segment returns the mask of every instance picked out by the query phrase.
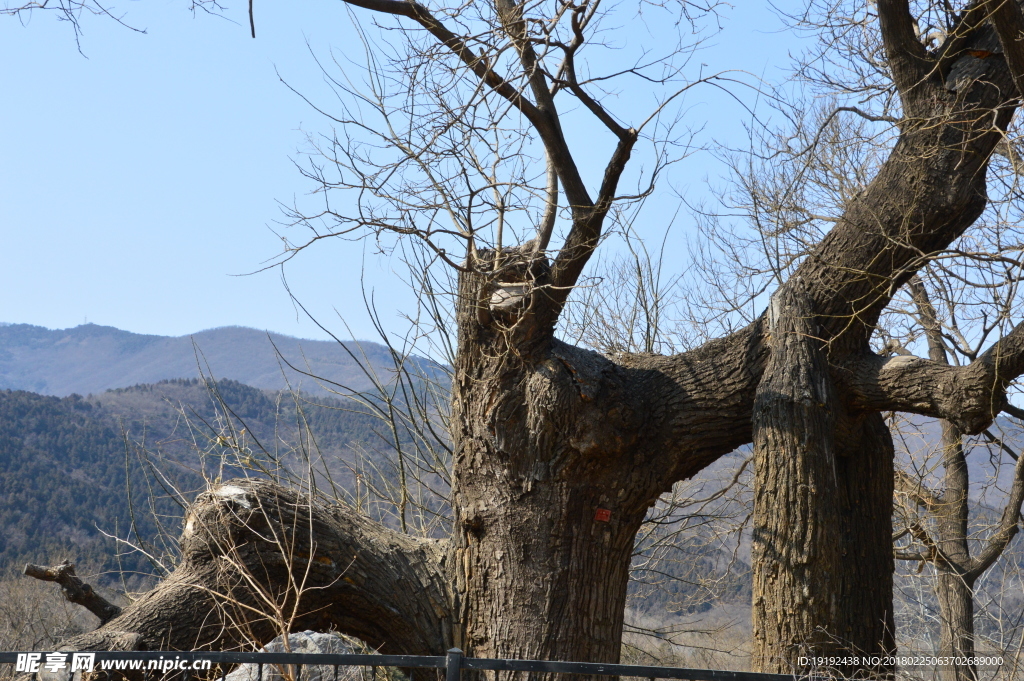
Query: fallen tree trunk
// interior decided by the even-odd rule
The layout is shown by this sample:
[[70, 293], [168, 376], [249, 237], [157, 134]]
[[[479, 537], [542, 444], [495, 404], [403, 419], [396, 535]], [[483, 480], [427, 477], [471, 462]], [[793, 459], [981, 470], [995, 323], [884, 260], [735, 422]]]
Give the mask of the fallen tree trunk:
[[77, 650], [208, 650], [257, 649], [284, 631], [338, 630], [357, 636], [384, 653], [432, 654], [451, 646], [452, 634], [450, 599], [443, 572], [442, 552], [437, 542], [415, 539], [390, 530], [342, 506], [333, 506], [268, 481], [241, 479], [218, 485], [200, 496], [189, 509], [181, 539], [182, 559], [173, 574], [98, 630], [67, 640], [61, 648]]

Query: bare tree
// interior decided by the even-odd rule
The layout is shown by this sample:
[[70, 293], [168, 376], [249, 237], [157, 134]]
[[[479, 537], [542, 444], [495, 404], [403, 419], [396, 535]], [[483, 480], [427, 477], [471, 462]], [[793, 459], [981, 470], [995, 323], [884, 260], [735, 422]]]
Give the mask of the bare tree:
[[[778, 134], [757, 136], [751, 153], [731, 155], [737, 183], [730, 207], [743, 213], [754, 228], [727, 231], [730, 226], [709, 212], [704, 224], [722, 256], [697, 262], [707, 284], [694, 304], [705, 316], [742, 311], [792, 272], [884, 168], [887, 152], [902, 130], [902, 101], [894, 99], [884, 60], [876, 58], [883, 46], [864, 28], [872, 23], [872, 7], [850, 7], [847, 13], [829, 11], [795, 17], [798, 26], [812, 26], [823, 34], [820, 51], [798, 64], [797, 74], [818, 96], [818, 101], [779, 106], [788, 122]], [[874, 331], [873, 343], [881, 354], [896, 354], [892, 362], [913, 361], [912, 349], [919, 348], [935, 362], [947, 363], [947, 351], [957, 356], [957, 366], [977, 361], [994, 336], [1007, 332], [1019, 317], [1019, 283], [1020, 165], [1016, 132], [1009, 129], [994, 151], [986, 180], [989, 202], [974, 227], [946, 248], [922, 255], [923, 271], [942, 300], [942, 315], [938, 316], [918, 276], [892, 301]], [[937, 580], [943, 637], [934, 646], [948, 656], [969, 659], [974, 652], [973, 582], [993, 564], [1018, 528], [1017, 491], [1010, 489], [1001, 521], [989, 529], [987, 543], [972, 560], [967, 529], [968, 483], [962, 430], [943, 420], [945, 492], [932, 494], [924, 521], [918, 514], [903, 514], [899, 537], [915, 536], [929, 544], [896, 555], [921, 559], [945, 540], [951, 550]], [[917, 33], [931, 48], [960, 34], [964, 25], [956, 15], [922, 3], [916, 7]], [[921, 480], [900, 471], [896, 478], [898, 507], [921, 488]], [[738, 292], [710, 284], [723, 280], [722, 272], [748, 274], [744, 289]], [[954, 664], [947, 671], [956, 678], [976, 678], [976, 668]], [[933, 536], [920, 525], [933, 523]], [[858, 106], [850, 106], [849, 96], [857, 97]], [[921, 494], [909, 498], [924, 502]]]
[[[982, 432], [1005, 405], [1007, 385], [1024, 370], [1024, 327], [1016, 326], [964, 366], [874, 353], [868, 345], [884, 309], [912, 276], [973, 226], [985, 209], [988, 164], [1012, 120], [1024, 81], [1023, 14], [1014, 2], [969, 2], [960, 11], [890, 0], [850, 8], [830, 6], [815, 30], [826, 36], [853, 31], [868, 38], [851, 58], [872, 78], [866, 95], [890, 98], [894, 135], [876, 172], [830, 216], [829, 228], [779, 272], [768, 310], [734, 331], [681, 354], [597, 353], [557, 340], [556, 324], [613, 217], [612, 207], [642, 200], [668, 163], [685, 155], [688, 137], [677, 133], [671, 103], [696, 83], [722, 83], [718, 76], [686, 76], [686, 52], [677, 34], [660, 59], [646, 54], [626, 64], [589, 59], [614, 21], [651, 19], [649, 28], [674, 32], [706, 8], [683, 3], [666, 22], [658, 6], [610, 9], [597, 1], [431, 5], [393, 0], [348, 0], [354, 11], [372, 14], [386, 32], [364, 42], [371, 68], [362, 81], [335, 79], [342, 102], [336, 133], [321, 140], [322, 158], [307, 169], [324, 202], [318, 211], [296, 206], [293, 217], [314, 232], [289, 243], [287, 257], [322, 239], [371, 234], [388, 248], [393, 236], [418, 238], [459, 277], [454, 295], [456, 342], [449, 435], [452, 446], [452, 536], [444, 540], [413, 539], [342, 507], [299, 503], [294, 492], [260, 480], [224, 483], [197, 499], [182, 537], [182, 560], [170, 577], [103, 627], [65, 642], [69, 648], [101, 648], [129, 641], [152, 647], [199, 648], [232, 645], [233, 623], [217, 615], [218, 592], [209, 585], [234, 568], [223, 547], [237, 547], [271, 592], [299, 573], [309, 587], [296, 612], [395, 652], [436, 654], [454, 644], [477, 656], [613, 661], [619, 658], [629, 566], [636, 534], [659, 495], [742, 444], [754, 442], [755, 667], [768, 671], [799, 670], [801, 655], [892, 652], [892, 545], [893, 443], [881, 413], [899, 410], [947, 419], [965, 433]], [[247, 508], [283, 509], [271, 522], [301, 518], [312, 539], [296, 549], [307, 564], [273, 559], [275, 544], [236, 519]], [[632, 81], [657, 94], [650, 113], [627, 123], [613, 111], [612, 88]], [[596, 120], [610, 144], [599, 173], [588, 172], [595, 140], [574, 138], [572, 107]], [[949, 19], [939, 40], [920, 32], [920, 20], [934, 14]], [[653, 155], [644, 172], [632, 172], [629, 159], [645, 150]]]
[[[948, 666], [948, 679], [978, 679], [977, 667], [972, 661], [976, 653], [974, 611], [975, 584], [997, 561], [1018, 531], [1021, 507], [1024, 502], [1024, 464], [1013, 449], [986, 429], [983, 434], [996, 446], [995, 457], [1009, 456], [1015, 461], [1011, 481], [999, 520], [979, 545], [970, 529], [970, 504], [971, 482], [967, 460], [969, 444], [959, 427], [941, 419], [941, 479], [935, 488], [928, 460], [914, 459], [912, 471], [897, 470], [896, 486], [899, 514], [904, 523], [895, 536], [906, 538], [897, 549], [897, 559], [933, 564], [936, 572], [934, 589], [938, 599], [941, 636], [939, 648], [942, 653], [964, 661]], [[944, 324], [922, 279], [914, 277], [909, 286], [932, 361], [949, 364], [949, 351], [966, 359], [979, 351], [976, 345], [965, 346], [967, 326], [950, 316]], [[954, 314], [964, 297], [961, 291], [954, 301], [944, 295], [945, 309]], [[1015, 298], [996, 295], [997, 302], [1012, 306]], [[1016, 288], [1018, 276], [1013, 276], [1001, 288]], [[994, 285], [983, 288], [988, 292], [998, 289]], [[1020, 413], [1015, 407], [1006, 406], [1010, 412]]]

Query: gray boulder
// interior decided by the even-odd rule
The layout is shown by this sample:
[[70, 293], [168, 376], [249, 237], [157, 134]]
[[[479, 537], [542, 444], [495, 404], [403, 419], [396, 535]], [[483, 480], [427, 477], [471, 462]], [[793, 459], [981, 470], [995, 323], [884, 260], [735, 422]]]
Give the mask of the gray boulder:
[[[286, 652], [314, 654], [351, 654], [365, 652], [356, 649], [345, 639], [335, 634], [305, 631], [288, 634], [286, 647], [283, 637], [278, 637], [266, 645], [261, 651], [266, 652], [282, 653]], [[335, 681], [335, 667], [327, 665], [308, 665], [302, 667], [298, 681]], [[337, 681], [370, 681], [370, 668], [342, 666], [338, 668]], [[226, 675], [226, 681], [259, 681], [258, 664], [245, 664]], [[294, 670], [284, 670], [274, 665], [263, 665], [262, 681], [294, 681]]]

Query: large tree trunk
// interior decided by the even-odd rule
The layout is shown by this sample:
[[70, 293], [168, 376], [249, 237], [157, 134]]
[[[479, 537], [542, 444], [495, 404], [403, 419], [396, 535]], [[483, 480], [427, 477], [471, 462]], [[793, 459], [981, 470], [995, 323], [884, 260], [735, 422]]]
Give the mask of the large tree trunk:
[[827, 655], [837, 650], [831, 628], [839, 621], [840, 601], [837, 597], [842, 561], [842, 544], [834, 534], [840, 525], [835, 502], [839, 486], [835, 441], [836, 393], [828, 373], [828, 365], [805, 292], [799, 285], [784, 287], [773, 296], [769, 309], [770, 357], [757, 392], [753, 416], [754, 463], [755, 471], [752, 560], [754, 581], [753, 591], [754, 669], [787, 673], [801, 668], [800, 657]]
[[[643, 450], [637, 424], [642, 407], [639, 394], [601, 387], [594, 360], [554, 341], [550, 315], [544, 314], [547, 302], [542, 290], [529, 291], [546, 276], [541, 262], [533, 262], [541, 271], [519, 270], [518, 280], [528, 289], [508, 288], [525, 296], [509, 309], [500, 305], [506, 299], [484, 275], [463, 274], [460, 286], [459, 317], [460, 341], [455, 373], [453, 421], [456, 425], [453, 497], [455, 513], [454, 562], [462, 633], [460, 644], [470, 656], [618, 662], [629, 568], [634, 538], [657, 491], [633, 481], [629, 461]], [[506, 261], [524, 257], [516, 248], [502, 254]]]
[[892, 531], [888, 502], [892, 497], [893, 450], [888, 432], [876, 415], [857, 417], [846, 412], [831, 381], [820, 331], [800, 281], [795, 279], [773, 296], [769, 311], [771, 356], [758, 389], [754, 410], [755, 501], [753, 523], [754, 668], [777, 673], [805, 673], [827, 667], [848, 674], [865, 671], [864, 665], [821, 664], [813, 659], [892, 652], [894, 646], [891, 578], [893, 563], [888, 541]]
[[[940, 622], [940, 655], [966, 659], [974, 658], [974, 614], [972, 562], [968, 540], [968, 498], [970, 482], [962, 431], [948, 420], [940, 420], [943, 470], [944, 474], [942, 499], [931, 494], [919, 496], [920, 505], [929, 511], [935, 522], [937, 541], [932, 547], [932, 561], [938, 573], [934, 587], [939, 602]], [[921, 279], [916, 276], [909, 284], [928, 343], [929, 359], [948, 366], [949, 360], [937, 312]], [[974, 663], [955, 664], [942, 667], [943, 675], [947, 681], [977, 681], [977, 669]], [[921, 527], [917, 535], [928, 532]]]
[[[978, 218], [986, 203], [986, 168], [994, 137], [1010, 121], [1014, 89], [1004, 62], [975, 60], [971, 49], [990, 55], [1000, 44], [991, 28], [965, 29], [942, 63], [933, 63], [916, 35], [906, 1], [880, 0], [878, 8], [884, 42], [906, 114], [896, 147], [868, 188], [849, 203], [840, 222], [783, 285], [772, 307], [779, 307], [778, 332], [771, 335], [771, 356], [760, 385], [754, 412], [757, 471], [755, 490], [755, 662], [762, 671], [793, 671], [802, 650], [877, 655], [893, 651], [891, 519], [889, 513], [893, 482], [893, 443], [875, 409], [893, 398], [870, 404], [856, 384], [865, 379], [880, 388], [884, 373], [847, 361], [865, 357], [868, 339], [895, 289], [903, 285], [923, 263], [922, 256], [943, 249], [952, 233], [959, 233]], [[964, 409], [973, 398], [954, 397], [962, 408], [947, 414], [973, 433], [990, 420], [995, 402]], [[931, 400], [983, 382], [940, 381], [941, 389], [927, 391]], [[820, 344], [827, 344], [831, 378], [840, 397], [830, 388]], [[906, 375], [897, 380], [906, 388], [919, 389], [923, 386]], [[890, 672], [862, 666], [840, 670], [847, 673]], [[996, 124], [986, 130], [977, 124], [985, 114]], [[856, 252], [873, 254], [851, 268]], [[982, 360], [972, 370], [988, 372]], [[824, 594], [840, 600], [825, 602]]]

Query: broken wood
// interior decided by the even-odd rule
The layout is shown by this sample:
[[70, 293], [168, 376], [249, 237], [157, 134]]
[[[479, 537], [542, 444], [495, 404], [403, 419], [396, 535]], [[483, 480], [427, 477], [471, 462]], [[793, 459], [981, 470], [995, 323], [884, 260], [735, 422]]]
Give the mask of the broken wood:
[[102, 625], [116, 617], [121, 613], [121, 608], [111, 603], [98, 594], [91, 585], [83, 582], [76, 574], [74, 564], [66, 560], [58, 565], [49, 567], [27, 564], [22, 572], [27, 576], [44, 581], [54, 582], [59, 585], [65, 598], [70, 602], [83, 606], [99, 618]]

